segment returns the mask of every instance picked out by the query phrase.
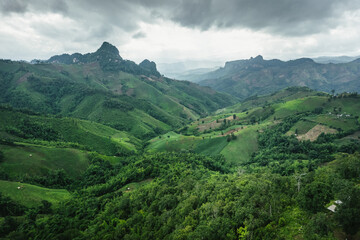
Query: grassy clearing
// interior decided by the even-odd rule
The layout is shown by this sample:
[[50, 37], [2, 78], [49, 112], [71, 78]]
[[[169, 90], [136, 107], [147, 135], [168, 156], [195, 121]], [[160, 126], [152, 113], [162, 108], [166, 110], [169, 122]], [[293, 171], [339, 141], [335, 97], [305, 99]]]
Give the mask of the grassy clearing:
[[152, 182], [153, 179], [145, 179], [147, 180], [142, 180], [144, 181], [130, 183], [121, 188], [120, 191], [125, 192], [125, 193], [133, 191], [138, 189], [139, 188]]
[[221, 153], [221, 152], [228, 144], [226, 137], [218, 137], [216, 138], [210, 138], [201, 140], [195, 148], [194, 151], [198, 153], [201, 153], [207, 155], [216, 155]]
[[329, 102], [325, 108], [325, 111], [334, 113], [334, 106], [338, 112], [345, 114], [350, 114], [355, 116], [359, 116], [360, 114], [360, 98], [354, 97], [348, 98], [338, 98]]
[[305, 134], [311, 129], [318, 124], [316, 123], [311, 121], [301, 120], [297, 122], [286, 134], [289, 135], [295, 134], [297, 130], [297, 134]]
[[64, 169], [69, 176], [75, 178], [80, 175], [81, 172], [85, 171], [88, 166], [88, 162], [87, 153], [84, 151], [68, 148], [59, 148], [38, 146], [27, 144], [29, 145], [18, 145], [16, 146], [0, 145], [0, 149], [4, 152], [4, 161], [0, 163], [0, 167], [11, 177], [15, 178], [26, 175], [31, 177], [31, 176], [45, 175], [49, 170]]
[[[3, 194], [8, 196], [15, 201], [27, 207], [33, 207], [40, 206], [42, 200], [48, 201], [55, 205], [62, 201], [69, 199], [71, 197], [70, 193], [66, 190], [62, 189], [51, 189], [40, 187], [34, 185], [17, 182], [13, 182], [0, 180], [0, 190]], [[17, 188], [20, 187], [20, 189]]]
[[328, 97], [313, 96], [309, 97], [303, 98], [288, 101], [284, 103], [274, 104], [275, 112], [274, 116], [278, 118], [283, 118], [290, 115], [300, 112], [303, 112], [312, 111], [316, 108], [322, 107], [327, 101]]
[[356, 119], [351, 117], [338, 117], [334, 115], [316, 115], [318, 116], [313, 116], [305, 118], [310, 121], [311, 121], [329, 126], [331, 128], [341, 129], [344, 131], [356, 129], [358, 127]]
[[232, 163], [234, 164], [238, 164], [246, 161], [250, 158], [252, 153], [258, 150], [257, 136], [258, 134], [256, 130], [257, 130], [261, 127], [257, 126], [252, 126], [245, 129], [241, 130], [236, 134], [237, 138], [236, 140], [233, 140], [229, 142], [229, 143], [221, 152], [224, 156], [227, 161]]
[[[7, 128], [16, 128], [21, 124], [24, 119], [28, 119], [33, 123], [47, 126], [60, 134], [58, 141], [78, 143], [82, 145], [86, 145], [92, 149], [104, 154], [112, 155], [118, 151], [118, 148], [124, 148], [131, 151], [135, 151], [140, 144], [140, 141], [136, 138], [127, 133], [115, 129], [98, 123], [85, 120], [81, 120], [72, 118], [58, 118], [41, 116], [29, 115], [22, 113], [8, 110], [0, 109], [0, 114], [3, 118], [0, 118], [0, 131], [1, 135], [5, 135]], [[18, 140], [15, 136], [15, 140]]]
[[308, 131], [307, 133], [298, 135], [297, 138], [297, 139], [302, 140], [306, 140], [315, 141], [322, 133], [327, 134], [336, 134], [338, 131], [335, 129], [330, 128], [326, 126], [318, 124]]
[[160, 136], [162, 137], [160, 138], [158, 137], [151, 140], [149, 145], [147, 149], [151, 152], [162, 151], [173, 151], [190, 150], [194, 150], [195, 147], [197, 143], [203, 139], [201, 137], [189, 136], [185, 136], [171, 132], [170, 132]]
[[214, 155], [219, 154], [222, 150], [228, 143], [225, 137], [219, 137], [219, 133], [214, 136], [214, 133], [200, 136], [184, 136], [173, 132], [169, 132], [169, 133], [162, 135], [161, 134], [161, 138], [158, 137], [151, 140], [150, 144], [147, 148], [149, 152], [164, 151], [175, 151], [190, 150], [198, 153], [202, 153], [208, 155]]

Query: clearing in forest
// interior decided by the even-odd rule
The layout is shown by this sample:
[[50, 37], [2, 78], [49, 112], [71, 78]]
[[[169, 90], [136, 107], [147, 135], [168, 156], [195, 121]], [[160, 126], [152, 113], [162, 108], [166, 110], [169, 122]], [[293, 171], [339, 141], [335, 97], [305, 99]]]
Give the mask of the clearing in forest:
[[308, 131], [307, 133], [299, 135], [297, 137], [298, 140], [307, 140], [314, 141], [318, 138], [321, 133], [329, 134], [334, 134], [338, 132], [337, 130], [327, 127], [328, 126], [318, 124]]

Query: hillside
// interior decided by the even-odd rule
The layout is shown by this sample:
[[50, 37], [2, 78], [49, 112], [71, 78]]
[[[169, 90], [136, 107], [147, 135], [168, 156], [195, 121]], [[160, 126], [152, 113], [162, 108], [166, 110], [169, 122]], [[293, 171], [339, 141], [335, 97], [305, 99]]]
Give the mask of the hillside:
[[[335, 96], [298, 87], [285, 89], [271, 95], [259, 96], [221, 110], [216, 113], [197, 120], [186, 126], [153, 138], [141, 150], [136, 138], [124, 139], [127, 134], [103, 125], [85, 120], [36, 115], [3, 107], [0, 133], [3, 139], [0, 145], [0, 237], [7, 239], [45, 239], [166, 239], [238, 239], [252, 235], [254, 239], [310, 239], [314, 236], [325, 239], [358, 239], [360, 227], [357, 220], [360, 213], [359, 167], [360, 97], [356, 94], [339, 94]], [[107, 151], [110, 144], [118, 146], [134, 146], [139, 154], [118, 157], [102, 155], [86, 150], [92, 146], [98, 152]], [[334, 213], [326, 209], [335, 203], [343, 202]]]
[[[314, 91], [304, 87], [292, 87], [269, 95], [254, 97], [233, 106], [218, 110], [215, 115], [202, 118], [175, 132], [171, 132], [150, 140], [147, 148], [150, 152], [167, 151], [187, 151], [214, 156], [221, 154], [228, 163], [238, 166], [250, 161], [254, 153], [259, 150], [258, 138], [261, 133], [277, 125], [286, 119], [298, 115], [296, 121], [292, 122], [289, 129], [285, 132], [287, 136], [296, 136], [297, 139], [315, 141], [322, 134], [340, 134], [341, 138], [352, 134], [358, 131], [360, 126], [359, 118], [360, 106], [359, 96], [355, 94], [344, 94], [336, 97], [323, 93]], [[355, 137], [338, 140], [336, 144], [347, 144], [353, 141], [359, 143], [359, 139]]]
[[33, 140], [38, 141], [38, 144], [52, 145], [56, 145], [68, 147], [75, 147], [91, 151], [96, 151], [103, 154], [112, 155], [118, 154], [121, 155], [128, 155], [136, 151], [140, 148], [141, 144], [140, 140], [125, 132], [117, 130], [107, 126], [90, 121], [71, 118], [66, 117], [62, 118], [57, 118], [49, 116], [35, 115], [29, 114], [22, 111], [17, 111], [10, 108], [0, 108], [0, 115], [2, 116], [0, 120], [0, 136], [7, 141], [17, 142], [22, 142], [27, 139], [32, 143]]
[[333, 90], [338, 93], [345, 92], [360, 92], [360, 86], [359, 76], [360, 72], [360, 61], [356, 60], [347, 63], [331, 64], [323, 64], [317, 63], [310, 59], [304, 58], [285, 62], [278, 60], [264, 60], [262, 56], [258, 56], [247, 60], [240, 60], [227, 62], [224, 67], [212, 72], [199, 76], [199, 84], [205, 86], [209, 86], [215, 90], [228, 93], [241, 99], [245, 99], [251, 96], [269, 94], [290, 86], [305, 86], [315, 90], [328, 92], [329, 93]]
[[9, 105], [19, 109], [28, 109], [38, 113], [79, 118], [102, 123], [122, 131], [126, 131], [140, 138], [147, 138], [169, 130], [174, 127], [180, 127], [190, 119], [195, 119], [218, 109], [235, 103], [237, 100], [229, 95], [218, 93], [207, 87], [203, 87], [189, 82], [175, 81], [161, 76], [156, 69], [155, 63], [145, 60], [138, 65], [133, 62], [122, 59], [117, 49], [106, 41], [96, 52], [82, 55], [77, 53], [72, 55], [66, 54], [52, 57], [46, 61], [39, 61], [35, 64], [5, 60], [0, 60], [0, 103]]

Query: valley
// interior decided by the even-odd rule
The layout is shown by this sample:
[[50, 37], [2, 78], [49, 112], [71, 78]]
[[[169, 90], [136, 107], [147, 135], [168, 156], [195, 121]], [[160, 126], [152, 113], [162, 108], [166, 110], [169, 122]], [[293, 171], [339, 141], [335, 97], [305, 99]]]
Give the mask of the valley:
[[[115, 47], [106, 42], [94, 53], [57, 55], [45, 61], [31, 63], [0, 60], [0, 210], [0, 237], [6, 239], [315, 239], [332, 239], [359, 238], [360, 224], [357, 217], [360, 213], [359, 167], [360, 135], [360, 96], [356, 92], [323, 92], [306, 87], [281, 85], [243, 94], [233, 86], [227, 86], [234, 92], [223, 93], [186, 81], [172, 80], [161, 75], [152, 61], [145, 60], [139, 64], [123, 59]], [[335, 212], [327, 210], [337, 199], [342, 201]], [[256, 58], [248, 61], [266, 61]]]

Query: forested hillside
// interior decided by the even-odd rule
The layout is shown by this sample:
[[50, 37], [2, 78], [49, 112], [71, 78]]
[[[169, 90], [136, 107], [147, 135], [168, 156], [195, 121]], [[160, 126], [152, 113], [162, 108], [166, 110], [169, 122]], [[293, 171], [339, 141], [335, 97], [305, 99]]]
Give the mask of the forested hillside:
[[147, 142], [142, 141], [125, 132], [94, 122], [67, 117], [37, 114], [28, 111], [2, 107], [1, 111], [0, 174], [1, 195], [0, 236], [7, 239], [224, 239], [359, 239], [360, 194], [359, 183], [360, 155], [360, 124], [359, 120], [360, 98], [356, 93], [331, 95], [304, 88], [289, 88], [274, 94], [253, 98], [230, 107], [218, 110], [216, 114], [201, 118], [184, 127], [176, 128]]
[[218, 93], [206, 87], [202, 87], [189, 82], [171, 80], [160, 76], [156, 69], [155, 63], [145, 60], [138, 65], [130, 61], [121, 59], [117, 48], [108, 43], [104, 43], [96, 52], [83, 55], [79, 54], [54, 56], [47, 61], [39, 61], [35, 64], [5, 60], [0, 60], [0, 103], [9, 105], [19, 109], [26, 109], [43, 114], [73, 117], [102, 123], [121, 131], [126, 131], [137, 137], [144, 138], [152, 137], [176, 127], [180, 127], [189, 121], [208, 114], [220, 108], [234, 104], [237, 100], [229, 95]]

